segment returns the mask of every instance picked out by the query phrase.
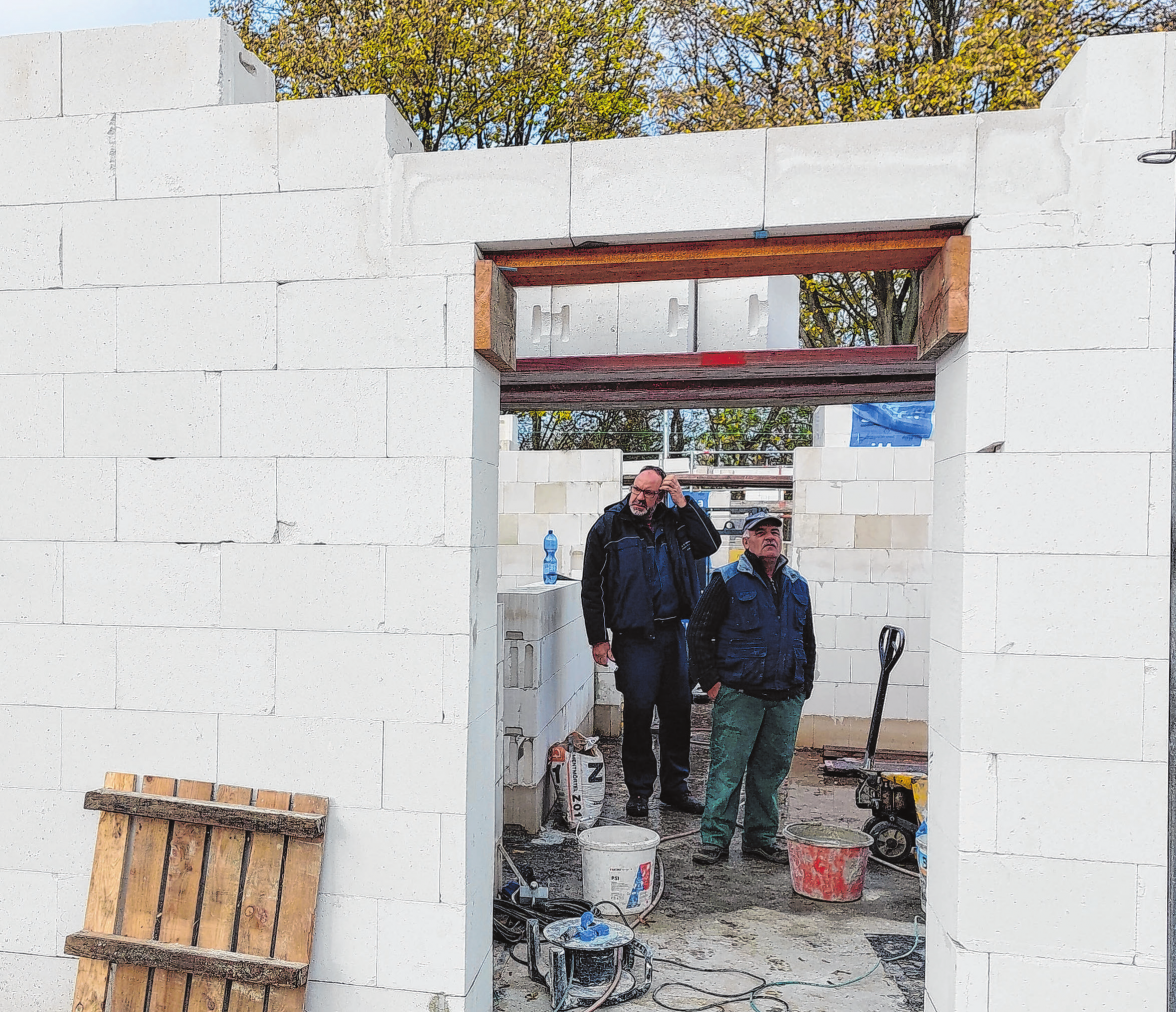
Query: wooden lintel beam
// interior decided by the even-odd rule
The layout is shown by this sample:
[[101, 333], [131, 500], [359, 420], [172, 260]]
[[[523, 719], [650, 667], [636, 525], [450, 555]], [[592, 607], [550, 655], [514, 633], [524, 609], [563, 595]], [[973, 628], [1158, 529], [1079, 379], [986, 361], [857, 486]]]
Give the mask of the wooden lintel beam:
[[113, 790], [104, 788], [87, 792], [84, 801], [84, 809], [119, 813], [151, 819], [169, 820], [301, 838], [321, 838], [325, 832], [326, 815], [309, 812], [295, 812], [210, 801], [200, 801], [177, 797]]
[[923, 271], [920, 281], [920, 300], [917, 333], [917, 342], [920, 359], [936, 359], [967, 334], [969, 322], [970, 254], [970, 237], [956, 236], [951, 238]]
[[521, 359], [516, 372], [502, 375], [501, 402], [503, 410], [526, 410], [622, 407], [758, 406], [930, 399], [934, 398], [935, 363], [917, 361], [915, 346], [774, 351]]
[[924, 269], [958, 230], [953, 228], [915, 231], [865, 232], [771, 238], [662, 243], [499, 252], [487, 252], [486, 257], [507, 273], [512, 287], [668, 280], [680, 280], [806, 274], [839, 271]]
[[230, 951], [205, 949], [188, 945], [161, 942], [81, 930], [67, 936], [64, 948], [65, 954], [108, 962], [223, 978], [259, 986], [299, 988], [307, 984], [309, 964], [249, 955]]
[[502, 373], [515, 369], [516, 297], [511, 284], [491, 260], [479, 260], [475, 266], [474, 348], [477, 353]]

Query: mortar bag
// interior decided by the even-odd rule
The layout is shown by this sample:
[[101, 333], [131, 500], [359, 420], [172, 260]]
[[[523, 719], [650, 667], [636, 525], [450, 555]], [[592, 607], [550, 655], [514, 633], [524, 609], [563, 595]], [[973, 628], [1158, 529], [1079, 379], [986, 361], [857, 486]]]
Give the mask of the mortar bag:
[[587, 739], [574, 733], [566, 741], [552, 746], [549, 755], [549, 772], [556, 792], [556, 805], [562, 821], [573, 831], [592, 827], [601, 815], [605, 796], [605, 760], [596, 743], [596, 738]]

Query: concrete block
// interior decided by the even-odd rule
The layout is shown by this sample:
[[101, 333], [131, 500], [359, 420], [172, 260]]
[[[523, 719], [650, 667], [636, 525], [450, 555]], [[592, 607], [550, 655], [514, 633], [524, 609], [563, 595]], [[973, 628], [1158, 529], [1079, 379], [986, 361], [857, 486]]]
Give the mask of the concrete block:
[[[853, 473], [844, 477], [866, 480], [878, 480], [881, 488], [887, 487], [894, 475], [895, 447], [859, 447], [851, 450], [856, 459]], [[824, 453], [836, 453], [838, 448], [829, 448]], [[829, 473], [830, 478], [838, 476]]]
[[[1142, 864], [1158, 864], [1164, 860], [1166, 833], [1165, 813], [1153, 801], [1165, 793], [1165, 770], [1161, 763], [1126, 763], [1101, 760], [1029, 756], [1000, 756], [998, 771], [998, 850], [1007, 853], [1090, 861], [1114, 860]], [[1079, 835], [1072, 832], [1065, 813], [1092, 791], [1116, 798], [1123, 815], [1112, 821], [1096, 820]]]
[[[1159, 591], [1167, 577], [1167, 564], [1163, 559], [1083, 556], [1002, 555], [998, 572], [997, 643], [1003, 649], [1013, 649], [1019, 653], [1083, 656], [1083, 643], [1098, 642], [1100, 654], [1115, 657], [1152, 657], [1160, 655], [1166, 642], [1167, 612]], [[1122, 602], [1131, 601], [1132, 621], [1124, 624], [1120, 618]], [[1084, 630], [1081, 640], [1075, 639], [1075, 629]]]
[[495, 424], [499, 415], [500, 401], [500, 375], [496, 369], [480, 357], [475, 357], [472, 381], [473, 458], [497, 469], [499, 452]]
[[[577, 240], [646, 241], [655, 236], [660, 240], [746, 237], [764, 222], [764, 134], [759, 129], [579, 143], [572, 145], [571, 204], [571, 235]], [[716, 202], [713, 195], [721, 192], [724, 200]]]
[[803, 511], [807, 513], [830, 514], [839, 514], [843, 512], [843, 483], [839, 481], [822, 481], [805, 482]]
[[435, 812], [462, 815], [466, 809], [467, 728], [453, 724], [424, 724], [402, 723], [390, 728], [384, 737], [384, 751], [383, 808], [398, 811]]
[[121, 199], [265, 192], [278, 190], [278, 106], [271, 103], [261, 104], [131, 113], [118, 116], [118, 195]]
[[878, 513], [886, 515], [905, 515], [914, 513], [916, 486], [916, 482], [886, 480], [881, 480], [878, 484]]
[[[388, 392], [387, 398], [390, 433], [387, 443], [387, 457], [418, 457], [434, 455], [448, 457], [471, 457], [473, 444], [473, 369], [397, 370], [387, 372]], [[447, 404], [447, 410], [441, 413], [435, 409], [438, 404]]]
[[829, 549], [814, 548], [805, 550], [799, 556], [796, 562], [798, 569], [809, 581], [830, 581], [834, 580], [835, 564], [835, 557], [842, 553]]
[[[856, 613], [849, 615], [836, 617], [836, 644], [839, 649], [860, 650], [866, 651], [876, 649], [879, 629], [881, 624], [875, 617]], [[874, 674], [876, 682], [877, 664], [875, 659], [874, 666]]]
[[215, 283], [221, 281], [220, 197], [177, 198], [137, 201], [118, 200], [64, 205], [61, 211], [61, 272], [66, 287], [148, 285], [179, 285]]
[[[39, 1012], [68, 1005], [73, 995], [77, 964], [76, 959], [7, 952], [0, 956], [0, 985], [6, 996], [5, 1012], [35, 1009]], [[7, 1004], [7, 996], [18, 998], [19, 1004]]]
[[833, 648], [836, 642], [836, 628], [837, 618], [833, 616], [814, 616], [814, 633], [818, 649]]
[[855, 448], [841, 447], [821, 447], [820, 452], [820, 473], [819, 477], [825, 481], [853, 481], [859, 477], [857, 470], [862, 451]]
[[1094, 1012], [1107, 1007], [1108, 995], [1119, 1007], [1149, 1012], [1160, 1012], [1164, 1005], [1164, 974], [1161, 968], [1072, 960], [1045, 959], [993, 953], [989, 981], [992, 1007], [1013, 1012], [1026, 1012], [1043, 1007], [1042, 1002], [1076, 1012]]
[[54, 790], [0, 789], [0, 800], [5, 804], [7, 832], [0, 841], [0, 867], [11, 870], [76, 874], [86, 872], [92, 862], [93, 840], [98, 818], [83, 810], [83, 794]]
[[529, 482], [517, 482], [513, 481], [500, 485], [500, 507], [504, 513], [519, 514], [530, 514], [535, 512], [535, 494], [536, 484]]
[[57, 458], [16, 458], [8, 460], [0, 473], [0, 539], [21, 541], [113, 540], [115, 536], [115, 476], [114, 461], [107, 459], [84, 459]]
[[56, 32], [9, 35], [0, 40], [0, 119], [11, 120], [57, 117], [61, 115], [61, 35]]
[[[868, 683], [835, 683], [834, 688], [834, 717], [868, 717], [872, 714], [876, 684]], [[887, 714], [891, 717], [905, 717], [905, 691], [889, 691], [887, 699]]]
[[388, 900], [435, 901], [439, 893], [440, 869], [439, 852], [442, 846], [441, 821], [445, 817], [434, 813], [394, 812], [376, 809], [333, 806], [331, 814], [331, 837], [324, 856], [321, 887], [323, 892], [344, 896], [362, 896]]
[[538, 484], [534, 487], [535, 509], [537, 513], [545, 513], [561, 514], [567, 512], [567, 484], [563, 482]]
[[966, 452], [974, 452], [1006, 438], [1005, 409], [1008, 354], [1002, 353], [981, 353], [953, 354], [950, 350], [940, 361], [937, 377], [938, 408], [936, 412], [934, 454], [939, 463]]
[[387, 393], [384, 373], [363, 371], [252, 372], [248, 373], [225, 373], [222, 379], [222, 452], [227, 456], [301, 456], [384, 457], [387, 431]]
[[886, 614], [892, 618], [915, 617], [929, 617], [929, 601], [928, 586], [911, 583], [903, 585], [888, 585], [888, 602]]
[[[1004, 552], [1029, 552], [1146, 555], [1150, 507], [1152, 501], [1151, 460], [1147, 454], [1070, 453], [1066, 454], [972, 454], [966, 459], [969, 521], [964, 542], [966, 546]], [[1092, 481], [1105, 488], [1096, 505], [1090, 501]], [[1116, 523], [1106, 523], [1108, 515], [1116, 518]]]
[[976, 211], [982, 221], [992, 216], [1023, 214], [1055, 210], [1068, 210], [1071, 205], [1071, 165], [1066, 134], [1068, 110], [1048, 110], [1041, 109], [987, 113], [980, 115], [977, 136]]
[[[443, 541], [445, 545], [459, 547], [494, 548], [498, 543], [496, 535], [499, 522], [498, 497], [495, 468], [481, 461], [463, 458], [445, 460], [444, 468], [445, 503]], [[432, 538], [418, 542], [435, 541], [436, 529], [434, 525]]]
[[31, 706], [115, 707], [115, 630], [111, 628], [81, 626], [0, 624], [0, 664], [7, 673], [0, 687], [0, 703]]
[[182, 373], [66, 375], [64, 383], [65, 452], [71, 456], [113, 456], [162, 457], [218, 456], [221, 451], [221, 378], [217, 374], [186, 372]]
[[393, 156], [423, 149], [421, 142], [386, 95], [357, 95], [344, 98], [305, 99], [279, 103], [277, 107], [280, 138], [279, 166], [281, 189], [285, 191], [379, 186], [388, 182]]
[[817, 480], [822, 477], [821, 470], [825, 458], [821, 448], [814, 447], [797, 447], [793, 452], [793, 473], [795, 482]]
[[275, 712], [275, 633], [265, 630], [122, 628], [117, 631], [117, 708], [133, 710], [169, 710], [196, 713], [227, 713], [266, 714]]
[[[0, 716], [7, 731], [0, 745], [0, 768], [5, 769], [5, 785], [14, 788], [45, 790], [58, 790], [60, 783], [61, 751], [60, 710], [55, 708], [24, 706], [2, 706]], [[0, 918], [0, 945], [4, 936], [3, 920]]]
[[379, 901], [379, 939], [377, 981], [382, 988], [409, 988], [442, 993], [461, 994], [465, 992], [465, 907], [435, 903], [410, 903], [399, 901]]
[[59, 375], [0, 376], [0, 455], [7, 457], [35, 456], [40, 457], [61, 456], [63, 443], [62, 426], [63, 381]]
[[[581, 450], [579, 473], [575, 476], [579, 480], [610, 483], [618, 492], [614, 499], [619, 498], [622, 464], [622, 457], [620, 449], [605, 449], [603, 450]], [[712, 493], [712, 501], [715, 501], [715, 493]]]
[[891, 547], [897, 550], [922, 551], [931, 548], [929, 516], [924, 515], [890, 517], [891, 539]]
[[516, 353], [518, 357], [548, 357], [551, 353], [551, 340], [553, 329], [563, 330], [563, 316], [552, 314], [552, 286], [529, 286], [516, 290]]
[[66, 116], [97, 112], [120, 112], [150, 109], [183, 109], [204, 106], [274, 101], [274, 79], [268, 68], [245, 49], [229, 27], [218, 19], [204, 19], [75, 31], [61, 34], [62, 110]]
[[125, 541], [156, 541], [193, 543], [238, 542], [270, 543], [277, 527], [275, 460], [229, 458], [160, 460], [125, 458], [118, 461], [118, 534]]
[[1151, 258], [1151, 303], [1149, 309], [1149, 347], [1171, 350], [1173, 335], [1173, 300], [1169, 297], [1173, 290], [1174, 278], [1173, 248], [1168, 244], [1153, 246]]
[[1157, 866], [1140, 866], [1137, 870], [1136, 954], [1135, 963], [1163, 970], [1166, 963], [1165, 943], [1167, 918], [1166, 909], [1166, 868]]
[[0, 892], [11, 900], [0, 909], [0, 946], [7, 953], [19, 952], [31, 955], [52, 956], [57, 954], [55, 917], [56, 901], [56, 880], [53, 874], [24, 871], [0, 871]]
[[111, 199], [115, 198], [114, 161], [114, 117], [110, 115], [0, 122], [0, 144], [9, 153], [0, 169], [0, 201], [7, 205], [40, 204]]
[[474, 293], [474, 279], [471, 271], [446, 277], [446, 366], [453, 368], [473, 368], [477, 362], [485, 362], [473, 351], [473, 345], [467, 336], [473, 333], [475, 322]]
[[832, 514], [819, 515], [818, 522], [818, 533], [817, 542], [819, 546], [823, 548], [845, 549], [855, 547], [855, 518], [851, 516]]
[[[445, 640], [440, 636], [299, 632], [278, 632], [276, 714], [283, 716], [342, 718], [364, 717], [392, 722], [439, 722], [444, 716], [442, 664]], [[413, 671], [412, 692], [404, 692], [403, 672]]]
[[929, 768], [935, 770], [936, 782], [947, 786], [930, 825], [953, 841], [961, 852], [990, 852], [997, 849], [1000, 815], [998, 811], [999, 791], [998, 765], [1003, 759], [986, 752], [961, 752], [931, 731], [928, 736]]
[[[936, 597], [932, 634], [936, 641], [955, 649], [982, 653], [996, 651], [997, 623], [997, 556], [965, 555], [940, 551], [934, 553], [933, 584]], [[1006, 638], [1001, 640], [1001, 646], [1010, 641]]]
[[67, 543], [64, 547], [64, 564], [68, 579], [68, 594], [65, 603], [65, 621], [73, 623], [176, 626], [213, 626], [220, 618], [220, 549], [215, 546], [117, 543], [105, 544]]
[[[1085, 351], [1080, 354], [1048, 353], [1017, 355], [1010, 361], [1006, 401], [1007, 449], [1028, 452], [1066, 452], [1080, 446], [1086, 452], [1166, 452], [1169, 440], [1169, 357], [1166, 352], [1143, 350], [1135, 351]], [[1099, 420], [1108, 417], [1131, 417], [1131, 427], [1106, 426]]]
[[53, 290], [0, 292], [0, 373], [50, 373], [115, 371], [115, 291], [110, 289], [86, 290]]
[[[469, 549], [432, 547], [394, 547], [387, 550], [388, 576], [386, 614], [386, 627], [389, 632], [469, 634], [471, 622], [470, 594], [476, 589], [471, 586], [471, 554]], [[406, 574], [412, 574], [411, 579], [405, 579]]]
[[768, 297], [769, 279], [764, 277], [701, 280], [696, 283], [696, 300], [697, 304], [695, 349], [700, 351], [765, 350], [768, 346], [768, 332], [770, 303]]
[[868, 551], [852, 549], [841, 549], [833, 551], [834, 559], [834, 569], [835, 579], [839, 581], [853, 581], [865, 583], [870, 582], [870, 559]]
[[925, 444], [918, 447], [893, 447], [894, 459], [894, 480], [899, 481], [932, 481], [934, 474], [934, 461], [935, 457], [933, 444]]
[[687, 281], [629, 283], [618, 286], [618, 353], [623, 354], [666, 354], [690, 352], [694, 350], [694, 325], [695, 311], [692, 282]]
[[874, 616], [884, 619], [888, 617], [888, 605], [891, 586], [886, 584], [876, 584], [856, 583], [849, 586], [852, 603], [852, 610], [848, 614], [862, 616]]
[[[972, 218], [974, 211], [977, 116], [952, 116], [794, 127], [767, 131], [765, 228], [782, 234], [790, 229], [844, 229], [916, 227]], [[830, 208], [831, 195], [835, 195], [835, 211]]]
[[35, 542], [0, 542], [0, 622], [21, 622], [58, 623], [62, 621], [62, 595], [63, 575], [62, 546], [53, 543]]
[[223, 197], [221, 226], [222, 274], [223, 281], [291, 281], [377, 277], [385, 274], [384, 233], [386, 214], [380, 189], [358, 189], [241, 195]]
[[31, 205], [0, 208], [0, 288], [7, 290], [57, 288], [62, 286], [62, 267], [61, 254], [63, 210], [60, 205]]
[[[315, 932], [318, 942], [314, 945], [309, 971], [313, 979], [351, 985], [375, 985], [376, 976], [377, 942], [377, 900], [373, 898], [331, 895], [324, 890], [319, 894], [316, 907]], [[338, 808], [331, 811], [333, 836]]]
[[588, 285], [556, 286], [551, 289], [553, 321], [550, 344], [552, 356], [602, 355], [617, 355], [619, 320], [619, 284], [594, 284]]
[[1162, 119], [1162, 101], [1165, 76], [1165, 39], [1144, 34], [1133, 38], [1097, 38], [1085, 44], [1041, 101], [1044, 109], [1076, 107], [1082, 127], [1082, 140], [1101, 141], [1126, 138], [1160, 138], [1167, 125]]
[[415, 487], [445, 494], [445, 460], [434, 458], [344, 458], [309, 460], [284, 458], [278, 461], [277, 489], [283, 544], [363, 544], [424, 545], [433, 542], [438, 533], [438, 516], [430, 511], [410, 508], [407, 502], [399, 506], [407, 489]]
[[482, 245], [500, 243], [523, 248], [570, 244], [569, 198], [570, 186], [570, 144], [549, 144], [528, 146], [400, 155], [393, 163], [393, 229], [403, 245], [476, 242]]
[[[190, 714], [173, 712], [81, 709], [61, 710], [62, 747], [62, 789], [66, 791], [86, 791], [102, 784], [105, 773], [112, 770], [154, 770], [159, 775], [177, 774], [189, 779], [212, 781], [217, 779], [217, 735], [218, 719], [215, 714]], [[249, 783], [246, 778], [228, 782]]]
[[890, 516], [877, 516], [859, 515], [840, 518], [852, 522], [852, 540], [850, 544], [835, 546], [840, 547], [864, 549], [890, 549], [892, 540]]
[[221, 569], [221, 624], [232, 627], [289, 630], [350, 631], [378, 631], [384, 622], [384, 549], [369, 546], [224, 545]]
[[218, 777], [228, 783], [245, 783], [328, 796], [335, 805], [353, 808], [379, 808], [380, 794], [382, 725], [379, 721], [357, 719], [344, 721], [319, 718], [293, 718], [270, 716], [220, 715], [217, 754]]
[[819, 526], [820, 516], [813, 514], [794, 514], [792, 524], [791, 543], [794, 549], [819, 547]]
[[276, 285], [265, 283], [128, 288], [118, 290], [118, 370], [123, 371], [228, 370], [237, 369], [270, 370], [276, 366]]
[[[1134, 951], [1136, 872], [1132, 864], [1086, 862], [994, 854], [972, 853], [959, 857], [959, 943], [967, 947], [1017, 955], [1100, 960], [1129, 960]], [[1003, 884], [999, 890], [991, 888], [993, 881]]]
[[[1077, 248], [979, 251], [972, 257], [969, 349], [977, 351], [1047, 351], [1146, 348], [1148, 343], [1148, 313], [1150, 282], [1150, 251], [1145, 247], [1081, 246]], [[1042, 277], [1064, 279], [1046, 300], [1042, 298]], [[1109, 308], [1105, 301], [1113, 296], [1123, 300], [1120, 309]]]
[[815, 613], [842, 615], [851, 614], [851, 584], [831, 582], [815, 583], [810, 580], [810, 593]]
[[445, 363], [445, 279], [433, 278], [392, 278], [290, 283], [279, 288], [278, 364], [281, 369], [350, 369], [443, 367]]

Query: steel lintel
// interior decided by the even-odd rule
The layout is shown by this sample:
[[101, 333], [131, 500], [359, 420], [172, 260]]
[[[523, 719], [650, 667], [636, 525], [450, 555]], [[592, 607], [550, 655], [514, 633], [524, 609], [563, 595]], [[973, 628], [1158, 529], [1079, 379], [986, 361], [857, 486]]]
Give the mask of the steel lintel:
[[618, 408], [727, 407], [846, 403], [933, 399], [936, 364], [918, 360], [915, 345], [879, 347], [678, 354], [518, 359], [516, 371], [501, 374], [501, 410], [553, 410]]

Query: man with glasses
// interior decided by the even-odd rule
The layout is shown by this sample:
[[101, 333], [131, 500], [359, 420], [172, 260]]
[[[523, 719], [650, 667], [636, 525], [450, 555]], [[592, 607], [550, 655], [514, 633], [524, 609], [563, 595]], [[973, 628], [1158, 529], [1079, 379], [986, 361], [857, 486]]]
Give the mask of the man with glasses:
[[655, 705], [660, 718], [661, 803], [692, 814], [701, 814], [703, 806], [688, 790], [691, 697], [683, 620], [688, 618], [701, 590], [697, 561], [717, 552], [721, 538], [704, 511], [683, 493], [677, 478], [652, 465], [639, 471], [627, 498], [607, 508], [591, 529], [586, 540], [582, 586], [582, 603], [588, 637], [596, 664], [617, 663], [616, 686], [624, 697], [622, 763], [628, 793], [627, 814], [635, 818], [646, 818], [658, 767], [652, 747], [651, 724]]
[[787, 863], [787, 851], [776, 845], [779, 823], [777, 792], [791, 765], [803, 704], [812, 692], [815, 663], [815, 637], [808, 586], [802, 575], [789, 567], [782, 553], [782, 519], [760, 510], [746, 516], [743, 531], [744, 555], [718, 571], [701, 597], [689, 624], [690, 675], [713, 698], [710, 765], [700, 845], [693, 862], [709, 866], [725, 859], [737, 824], [741, 782], [746, 796], [742, 837], [743, 856], [778, 864]]

